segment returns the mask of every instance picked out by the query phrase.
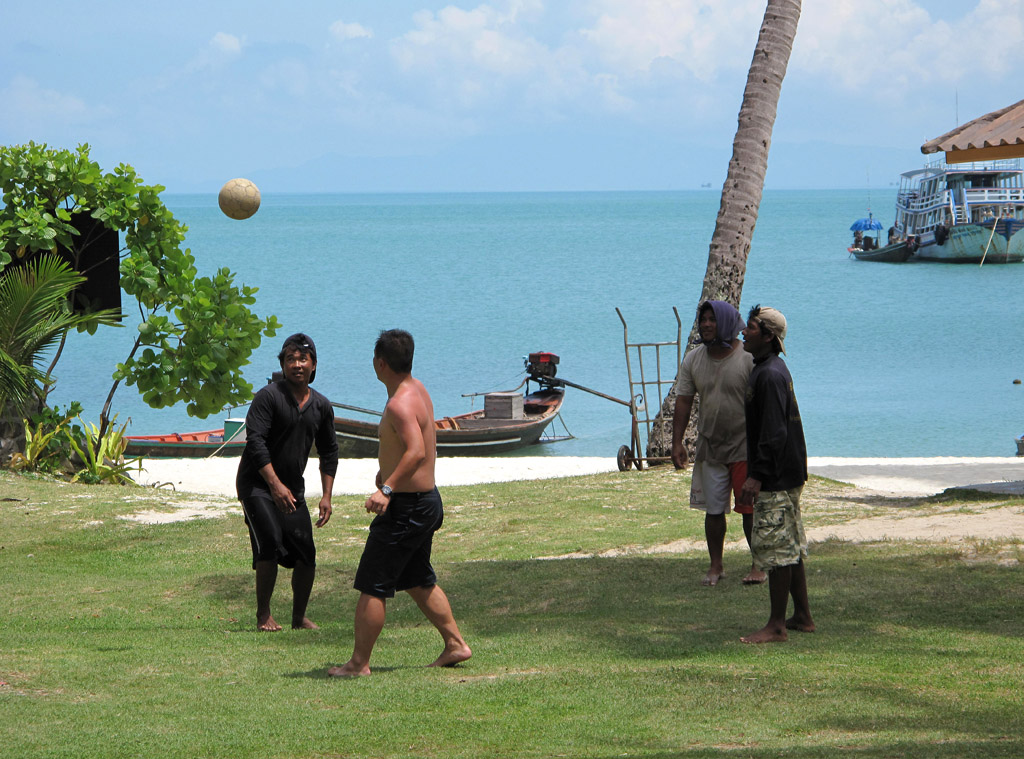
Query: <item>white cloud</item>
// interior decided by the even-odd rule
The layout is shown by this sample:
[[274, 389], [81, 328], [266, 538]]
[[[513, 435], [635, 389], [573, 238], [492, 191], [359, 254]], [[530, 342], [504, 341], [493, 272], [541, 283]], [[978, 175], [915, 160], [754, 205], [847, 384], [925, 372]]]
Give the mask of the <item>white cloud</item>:
[[242, 43], [238, 37], [224, 32], [217, 32], [210, 42], [210, 47], [214, 50], [230, 56], [236, 56], [241, 53]]
[[638, 3], [633, 0], [605, 0], [599, 4], [600, 11], [595, 21], [580, 33], [605, 63], [621, 73], [633, 74], [648, 71], [658, 59], [672, 59], [699, 80], [710, 81], [722, 70], [748, 65], [759, 25], [764, 13], [764, 0], [666, 0]]
[[524, 11], [524, 3], [514, 3], [505, 11], [486, 4], [467, 11], [450, 5], [437, 12], [421, 11], [414, 15], [415, 28], [393, 43], [392, 52], [400, 66], [406, 70], [435, 69], [443, 65], [469, 66], [477, 70], [506, 75], [522, 75], [535, 67], [539, 58], [547, 55], [546, 49], [517, 25]]
[[218, 32], [183, 66], [183, 71], [188, 74], [193, 74], [197, 72], [220, 67], [241, 56], [244, 43], [242, 39], [234, 35], [223, 32]]
[[41, 86], [37, 81], [24, 75], [17, 75], [0, 92], [0, 102], [4, 102], [4, 108], [0, 110], [0, 122], [13, 131], [49, 127], [55, 124], [65, 125], [77, 125], [99, 121], [110, 116], [112, 112], [104, 106], [90, 107], [79, 97]]
[[972, 10], [965, 5], [962, 16], [955, 18], [935, 18], [921, 3], [910, 0], [836, 0], [828, 3], [805, 3], [793, 54], [793, 65], [803, 71], [823, 76], [854, 94], [874, 93], [882, 97], [900, 96], [914, 89], [976, 81], [980, 78], [1003, 75], [1020, 62], [1020, 50], [1024, 43], [1024, 0], [980, 0]]
[[356, 22], [345, 22], [340, 20], [333, 23], [330, 27], [330, 32], [333, 37], [342, 41], [354, 39], [365, 38], [369, 39], [374, 36], [372, 30]]
[[[638, 105], [665, 88], [713, 86], [724, 72], [745, 72], [764, 10], [764, 0], [647, 0], [604, 0], [546, 14], [541, 2], [484, 3], [468, 9], [449, 5], [437, 11], [423, 10], [413, 16], [413, 28], [390, 43], [392, 56], [406, 78], [424, 83], [424, 91], [440, 101], [463, 109], [478, 108], [486, 102], [512, 101], [555, 119], [570, 106], [587, 112], [644, 113]], [[698, 93], [688, 92], [693, 103]]]

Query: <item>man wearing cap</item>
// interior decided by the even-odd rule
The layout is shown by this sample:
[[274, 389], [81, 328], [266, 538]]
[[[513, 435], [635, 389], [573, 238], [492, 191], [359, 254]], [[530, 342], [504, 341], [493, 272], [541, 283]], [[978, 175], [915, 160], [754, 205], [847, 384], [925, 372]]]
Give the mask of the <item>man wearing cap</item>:
[[[681, 364], [675, 386], [676, 399], [673, 420], [672, 461], [679, 470], [688, 464], [688, 455], [683, 438], [692, 410], [695, 395], [700, 395], [700, 410], [697, 425], [697, 439], [691, 483], [690, 507], [705, 511], [705, 532], [711, 565], [702, 581], [704, 586], [715, 586], [724, 576], [723, 560], [726, 519], [732, 497], [736, 512], [741, 514], [744, 533], [749, 545], [753, 507], [739, 502], [739, 495], [746, 476], [746, 440], [744, 399], [753, 362], [737, 337], [743, 326], [742, 316], [734, 306], [721, 300], [706, 300], [698, 309], [698, 346], [689, 351]], [[753, 564], [743, 584], [758, 584], [765, 581], [767, 575]]]
[[304, 473], [312, 445], [317, 446], [322, 494], [319, 504], [318, 528], [326, 525], [332, 513], [331, 492], [338, 464], [338, 448], [334, 428], [333, 407], [327, 398], [309, 386], [316, 376], [317, 358], [315, 345], [308, 335], [297, 333], [287, 338], [278, 357], [284, 378], [270, 383], [256, 393], [246, 417], [246, 445], [239, 464], [236, 486], [248, 526], [256, 575], [257, 630], [271, 632], [283, 629], [271, 616], [270, 603], [277, 577], [278, 565], [292, 569], [293, 608], [291, 624], [294, 629], [317, 629], [305, 615], [315, 575], [316, 554], [309, 511], [305, 501]]
[[[787, 629], [812, 632], [816, 629], [809, 610], [804, 562], [807, 555], [807, 546], [799, 506], [800, 495], [807, 478], [807, 455], [801, 420], [790, 373], [780, 355], [785, 353], [786, 319], [778, 310], [756, 305], [750, 312], [743, 334], [744, 348], [755, 360], [746, 397], [747, 461], [748, 474], [740, 498], [754, 507], [751, 549], [756, 563], [769, 572], [770, 618], [763, 628], [740, 639], [746, 643], [782, 642], [788, 639]], [[787, 620], [786, 614], [789, 595], [794, 599], [794, 615]]]

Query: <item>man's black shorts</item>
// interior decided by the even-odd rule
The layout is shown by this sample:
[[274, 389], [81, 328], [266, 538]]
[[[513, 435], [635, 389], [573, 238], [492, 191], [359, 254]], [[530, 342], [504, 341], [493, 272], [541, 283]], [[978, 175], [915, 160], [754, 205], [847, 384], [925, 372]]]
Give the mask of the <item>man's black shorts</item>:
[[285, 515], [279, 510], [268, 493], [255, 491], [242, 502], [251, 542], [254, 568], [257, 561], [273, 561], [286, 568], [294, 568], [298, 562], [310, 567], [315, 567], [316, 554], [309, 511], [303, 497], [298, 497], [295, 502], [296, 510]]
[[438, 491], [435, 487], [432, 491], [416, 493], [393, 493], [386, 511], [371, 522], [369, 535], [355, 576], [354, 587], [364, 593], [383, 598], [393, 597], [397, 590], [436, 585], [436, 575], [430, 563], [433, 533], [443, 524], [443, 505]]

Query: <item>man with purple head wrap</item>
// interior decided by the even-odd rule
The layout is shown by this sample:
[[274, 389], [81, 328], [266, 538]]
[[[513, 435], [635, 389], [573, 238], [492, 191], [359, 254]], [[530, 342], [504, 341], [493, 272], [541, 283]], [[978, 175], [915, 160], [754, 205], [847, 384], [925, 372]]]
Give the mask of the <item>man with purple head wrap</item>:
[[[700, 396], [696, 446], [690, 496], [690, 507], [705, 511], [705, 533], [711, 564], [701, 584], [713, 587], [725, 576], [723, 562], [726, 515], [730, 510], [730, 494], [736, 511], [741, 514], [745, 536], [749, 545], [752, 526], [752, 506], [739, 502], [739, 495], [746, 478], [746, 442], [745, 395], [753, 363], [750, 355], [744, 351], [738, 336], [745, 324], [737, 309], [729, 303], [718, 300], [706, 300], [698, 308], [698, 345], [687, 353], [680, 367], [675, 386], [676, 399], [673, 420], [672, 461], [680, 470], [688, 464], [688, 455], [683, 438], [693, 407], [694, 396]], [[743, 584], [761, 584], [767, 575], [753, 563]]]

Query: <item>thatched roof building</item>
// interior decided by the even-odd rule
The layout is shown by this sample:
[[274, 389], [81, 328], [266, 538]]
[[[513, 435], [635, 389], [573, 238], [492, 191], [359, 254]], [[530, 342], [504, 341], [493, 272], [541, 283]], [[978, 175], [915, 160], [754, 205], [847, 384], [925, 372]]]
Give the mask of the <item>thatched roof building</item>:
[[1006, 159], [1024, 157], [1024, 99], [1013, 105], [977, 118], [949, 132], [922, 145], [921, 151], [926, 154], [945, 151], [947, 163], [957, 163]]

